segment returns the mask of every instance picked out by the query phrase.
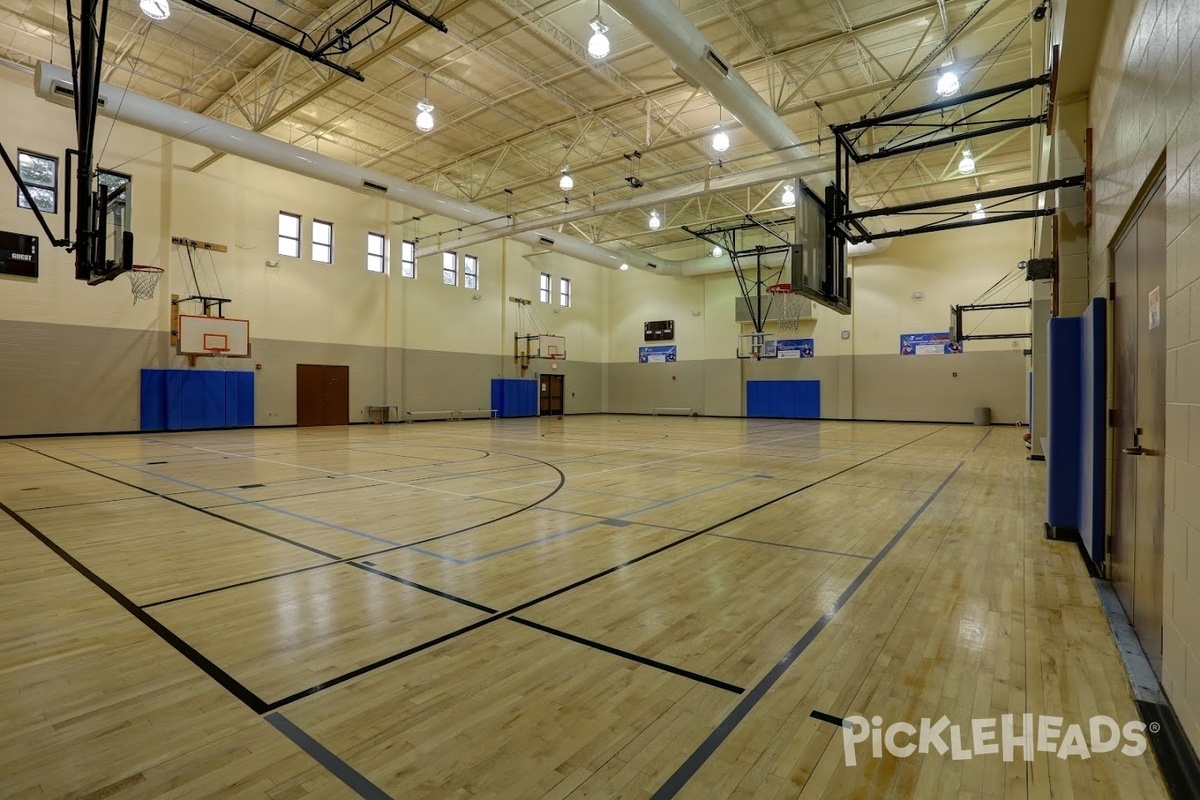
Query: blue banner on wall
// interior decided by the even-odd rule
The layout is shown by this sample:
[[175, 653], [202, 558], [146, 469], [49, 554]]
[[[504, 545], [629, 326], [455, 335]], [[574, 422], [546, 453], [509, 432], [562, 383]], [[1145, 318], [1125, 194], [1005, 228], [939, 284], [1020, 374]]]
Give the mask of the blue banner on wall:
[[904, 334], [900, 335], [900, 355], [958, 354], [962, 352], [962, 344], [952, 342], [949, 332], [939, 333]]
[[677, 345], [655, 345], [653, 346], [643, 346], [639, 347], [639, 363], [656, 363], [673, 362], [677, 361]]
[[782, 358], [814, 358], [814, 339], [808, 339], [790, 339], [770, 340], [766, 341], [766, 356]]

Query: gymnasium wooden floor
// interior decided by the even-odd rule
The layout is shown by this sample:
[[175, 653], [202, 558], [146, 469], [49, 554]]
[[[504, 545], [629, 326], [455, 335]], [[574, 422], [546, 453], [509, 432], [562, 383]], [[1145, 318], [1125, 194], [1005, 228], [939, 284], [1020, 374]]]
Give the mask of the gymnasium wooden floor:
[[913, 723], [945, 715], [960, 726], [1009, 713], [1051, 714], [1084, 726], [1097, 713], [1123, 722], [1139, 718], [1099, 601], [1074, 545], [1043, 540], [1044, 466], [1027, 462], [1017, 429], [902, 424], [592, 416], [576, 418], [29, 439], [0, 442], [0, 795], [7, 797], [530, 798], [1165, 797], [1153, 754], [1095, 753], [1088, 759], [1038, 752], [1032, 762], [989, 755], [954, 761], [950, 753], [872, 758], [867, 744], [847, 767], [837, 718], [857, 714]]

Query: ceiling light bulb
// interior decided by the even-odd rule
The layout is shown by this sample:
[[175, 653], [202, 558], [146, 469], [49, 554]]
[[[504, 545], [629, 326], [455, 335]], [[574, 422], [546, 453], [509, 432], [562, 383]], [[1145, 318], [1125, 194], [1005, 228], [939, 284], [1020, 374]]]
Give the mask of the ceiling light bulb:
[[619, 268], [622, 271], [626, 271], [629, 269], [629, 265], [626, 263], [622, 263]]
[[594, 32], [588, 43], [588, 52], [591, 57], [598, 59], [606, 57], [610, 51], [610, 42], [605, 34], [610, 28], [602, 22], [599, 14], [589, 22], [589, 25]]
[[951, 71], [940, 72], [936, 87], [936, 92], [939, 96], [948, 97], [959, 91], [960, 83], [958, 76]]
[[781, 197], [782, 201], [785, 206], [794, 206], [796, 198], [793, 188], [789, 185], [785, 186]]
[[975, 205], [975, 209], [971, 216], [972, 220], [980, 220], [986, 218], [986, 213], [983, 208], [982, 203], [977, 202]]
[[651, 211], [648, 223], [650, 229], [655, 230], [659, 229], [661, 225], [661, 220], [656, 210]]
[[719, 125], [714, 127], [714, 133], [712, 139], [712, 145], [714, 150], [718, 152], [725, 152], [730, 147], [730, 141], [727, 133]]
[[418, 112], [416, 119], [416, 126], [422, 131], [427, 132], [433, 129], [434, 125], [434, 119], [431, 112], [434, 110], [434, 106], [429, 103], [428, 99], [424, 99], [417, 104]]
[[574, 185], [573, 177], [564, 169], [559, 182], [560, 189], [565, 192], [570, 191]]
[[723, 255], [723, 251], [721, 247], [717, 246], [714, 246], [711, 252], [713, 257], [719, 257]]
[[975, 161], [972, 153], [970, 149], [964, 149], [962, 158], [959, 163], [958, 168], [959, 173], [964, 175], [974, 173], [976, 168]]
[[158, 21], [166, 20], [170, 15], [170, 9], [168, 0], [140, 0], [139, 5], [141, 11], [146, 15], [152, 19]]

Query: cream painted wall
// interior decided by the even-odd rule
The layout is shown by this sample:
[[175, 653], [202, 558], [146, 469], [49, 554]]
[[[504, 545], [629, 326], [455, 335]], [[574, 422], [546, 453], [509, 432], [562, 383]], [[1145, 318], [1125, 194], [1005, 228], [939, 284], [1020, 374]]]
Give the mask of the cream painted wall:
[[1113, 0], [1090, 99], [1094, 162], [1094, 224], [1091, 231], [1089, 282], [1092, 296], [1105, 296], [1111, 273], [1110, 249], [1118, 229], [1164, 152], [1167, 195], [1167, 454], [1166, 458], [1163, 659], [1163, 686], [1194, 747], [1200, 750], [1200, 259], [1195, 258], [1200, 246], [1200, 134], [1200, 3], [1159, 0]]
[[[981, 227], [899, 238], [883, 253], [854, 259], [852, 304], [858, 324], [855, 330], [855, 355], [898, 354], [900, 334], [948, 331], [951, 305], [969, 304], [1016, 268], [1018, 263], [1028, 258], [1032, 229], [1028, 222], [1009, 222]], [[1027, 310], [989, 312], [974, 312], [964, 315], [964, 331], [982, 334], [1002, 333], [1028, 330]], [[1029, 284], [1022, 277], [983, 302], [1026, 302], [1030, 296]], [[964, 349], [969, 352], [1013, 349], [1013, 340], [967, 342]], [[924, 300], [913, 300], [913, 292], [923, 292]], [[1018, 341], [1017, 349], [1028, 347], [1028, 339]]]

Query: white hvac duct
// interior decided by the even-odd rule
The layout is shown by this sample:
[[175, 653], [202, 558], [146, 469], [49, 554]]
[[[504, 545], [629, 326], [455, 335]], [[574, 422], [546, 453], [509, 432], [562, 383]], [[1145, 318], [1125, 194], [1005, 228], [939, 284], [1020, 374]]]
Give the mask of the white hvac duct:
[[[373, 170], [357, 166], [106, 83], [99, 84], [98, 112], [132, 125], [297, 174], [358, 191], [374, 194], [441, 216], [482, 227], [502, 226], [494, 210]], [[619, 269], [621, 264], [666, 275], [683, 275], [690, 261], [666, 261], [642, 250], [626, 249], [614, 251], [544, 227], [511, 237], [536, 248], [542, 248], [611, 269]], [[40, 60], [35, 68], [35, 94], [59, 105], [73, 107], [75, 92], [69, 70]]]

